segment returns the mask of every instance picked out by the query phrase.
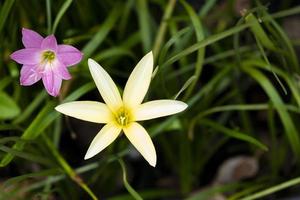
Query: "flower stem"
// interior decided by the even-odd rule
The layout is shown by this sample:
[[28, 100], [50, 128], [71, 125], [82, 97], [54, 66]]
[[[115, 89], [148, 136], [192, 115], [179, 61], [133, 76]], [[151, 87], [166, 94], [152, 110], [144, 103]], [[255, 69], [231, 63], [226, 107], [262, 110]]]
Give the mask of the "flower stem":
[[47, 20], [47, 33], [50, 34], [51, 32], [51, 23], [52, 19], [51, 12], [51, 3], [50, 1], [52, 0], [46, 0], [46, 6]]
[[124, 162], [120, 157], [118, 160], [121, 166], [123, 173], [123, 179], [124, 185], [127, 190], [132, 196], [133, 197], [135, 198], [133, 199], [139, 200], [143, 200], [143, 199], [134, 189], [134, 187], [133, 189], [129, 183], [128, 184], [126, 170]]
[[60, 154], [50, 139], [44, 134], [42, 134], [43, 138], [46, 143], [46, 144], [50, 149], [52, 153], [68, 176], [84, 190], [88, 193], [93, 200], [98, 200], [98, 198], [96, 196], [83, 180], [81, 178], [71, 167], [67, 162]]

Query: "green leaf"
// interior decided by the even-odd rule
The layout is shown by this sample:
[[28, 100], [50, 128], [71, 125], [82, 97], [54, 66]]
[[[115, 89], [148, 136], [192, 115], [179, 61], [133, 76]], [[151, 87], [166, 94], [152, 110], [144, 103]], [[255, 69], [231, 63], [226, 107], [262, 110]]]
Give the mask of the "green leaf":
[[245, 17], [245, 21], [250, 24], [251, 24], [250, 28], [254, 35], [256, 36], [263, 46], [271, 50], [276, 50], [276, 48], [274, 44], [269, 38], [255, 16], [251, 13]]
[[70, 6], [73, 0], [66, 0], [60, 9], [57, 15], [56, 16], [53, 26], [52, 31], [53, 35], [54, 34], [59, 23], [62, 17], [67, 10]]
[[262, 143], [253, 137], [239, 131], [227, 128], [226, 127], [219, 124], [210, 120], [205, 119], [201, 119], [200, 122], [201, 125], [205, 125], [211, 127], [211, 128], [221, 132], [230, 137], [234, 138], [253, 144], [257, 146], [263, 150], [267, 151], [268, 150], [267, 146]]
[[[21, 139], [30, 140], [32, 140], [39, 136], [54, 120], [58, 115], [58, 113], [52, 112], [54, 108], [54, 102], [49, 102], [40, 112], [37, 116], [21, 136]], [[0, 163], [0, 167], [3, 167], [10, 163], [14, 157], [15, 156], [11, 153], [7, 153], [2, 159]], [[12, 146], [13, 150], [20, 151], [24, 148], [25, 142], [17, 142]]]
[[[197, 42], [204, 40], [204, 32], [201, 21], [191, 6], [184, 1], [179, 1], [182, 3], [188, 14], [192, 23], [196, 34]], [[188, 88], [185, 95], [184, 99], [188, 99], [197, 83], [197, 81], [199, 78], [201, 74], [204, 60], [205, 52], [205, 47], [201, 48], [200, 48], [197, 53], [197, 60], [195, 66], [195, 71], [193, 77], [194, 75], [195, 79]]]
[[6, 0], [2, 6], [1, 10], [0, 11], [0, 33], [1, 33], [7, 18], [12, 7], [15, 1], [13, 0]]
[[300, 160], [300, 154], [299, 156], [300, 148], [300, 144], [298, 132], [295, 127], [293, 121], [286, 108], [281, 98], [271, 83], [263, 73], [249, 65], [247, 65], [243, 64], [242, 69], [258, 82], [264, 90], [269, 97], [277, 111], [282, 122], [287, 136], [295, 155], [298, 159], [299, 162]]
[[[55, 104], [54, 102], [48, 102], [45, 106], [39, 113], [37, 116], [21, 136], [22, 139], [31, 140], [32, 140], [39, 136], [49, 125], [53, 123], [55, 119], [59, 116], [59, 113], [54, 110]], [[95, 87], [94, 83], [91, 82], [84, 85], [76, 90], [67, 97], [64, 101], [65, 102], [76, 100], [84, 94], [91, 90]], [[9, 153], [4, 156], [0, 163], [0, 167], [3, 167], [7, 165], [11, 162], [14, 157], [15, 156]], [[25, 144], [24, 142], [17, 142], [13, 147], [14, 150], [19, 150], [19, 151], [23, 149]]]
[[10, 178], [3, 183], [5, 184], [3, 185], [8, 186], [17, 182], [24, 181], [22, 180], [27, 180], [29, 178], [34, 178], [50, 176], [61, 174], [63, 172], [58, 168], [52, 168], [50, 169], [44, 170], [36, 172], [30, 173], [29, 173], [22, 175]]
[[240, 198], [240, 200], [248, 200], [261, 199], [266, 196], [282, 190], [295, 185], [299, 185], [300, 183], [300, 177], [296, 177], [298, 178], [291, 179], [287, 181], [266, 189], [259, 192], [257, 192], [248, 196], [244, 197], [245, 198]]
[[116, 25], [116, 21], [121, 13], [119, 11], [120, 7], [118, 3], [114, 8], [115, 9], [111, 10], [109, 15], [103, 23], [103, 24], [99, 26], [99, 29], [92, 39], [86, 44], [82, 50], [84, 54], [85, 59], [89, 58], [95, 51], [100, 45], [104, 40], [113, 27]]
[[137, 0], [136, 3], [137, 8], [136, 8], [138, 16], [139, 23], [140, 29], [141, 34], [143, 43], [144, 52], [146, 52], [150, 51], [151, 47], [152, 38], [150, 26], [151, 23], [150, 18], [148, 6], [146, 0]]
[[20, 110], [18, 106], [14, 100], [9, 96], [5, 93], [4, 92], [0, 92], [0, 120], [3, 119], [11, 119], [17, 116], [20, 112]]

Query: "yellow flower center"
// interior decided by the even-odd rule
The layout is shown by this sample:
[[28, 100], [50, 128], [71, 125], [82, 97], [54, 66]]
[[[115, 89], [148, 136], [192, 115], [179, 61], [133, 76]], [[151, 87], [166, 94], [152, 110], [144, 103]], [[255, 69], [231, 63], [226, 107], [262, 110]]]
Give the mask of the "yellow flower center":
[[52, 62], [55, 58], [56, 57], [55, 52], [48, 50], [46, 52], [45, 50], [42, 54], [42, 62]]
[[130, 113], [126, 108], [122, 107], [116, 112], [115, 119], [118, 125], [122, 127], [126, 127], [131, 121], [132, 119], [130, 115]]

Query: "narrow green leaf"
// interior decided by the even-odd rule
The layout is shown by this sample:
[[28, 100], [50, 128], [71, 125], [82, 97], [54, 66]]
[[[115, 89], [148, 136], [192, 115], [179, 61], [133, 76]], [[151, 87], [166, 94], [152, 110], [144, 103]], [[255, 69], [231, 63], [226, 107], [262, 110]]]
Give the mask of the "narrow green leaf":
[[150, 24], [151, 24], [148, 6], [146, 0], [137, 0], [136, 3], [137, 8], [136, 9], [138, 16], [139, 23], [140, 29], [141, 34], [143, 43], [144, 52], [147, 52], [151, 50], [152, 37], [151, 33]]
[[116, 21], [121, 13], [119, 11], [120, 7], [118, 3], [110, 12], [109, 16], [106, 19], [103, 23], [103, 24], [99, 26], [99, 29], [92, 39], [85, 45], [82, 51], [83, 51], [85, 58], [86, 59], [90, 57], [100, 45], [104, 40], [113, 27], [116, 25]]
[[292, 186], [300, 184], [300, 177], [298, 177], [290, 180], [277, 185], [266, 189], [256, 193], [250, 195], [243, 198], [240, 198], [240, 200], [247, 200], [262, 199], [262, 197], [266, 197], [266, 196], [282, 190]]
[[273, 42], [269, 39], [268, 35], [267, 35], [257, 19], [252, 13], [250, 13], [245, 17], [245, 21], [250, 24], [251, 24], [250, 28], [254, 35], [256, 36], [263, 46], [271, 50], [276, 50], [276, 48]]
[[16, 103], [10, 96], [3, 92], [0, 92], [0, 120], [3, 119], [11, 119], [19, 115], [20, 111], [20, 110], [17, 104]]
[[180, 94], [185, 90], [197, 79], [195, 75], [194, 75], [190, 77], [185, 83], [179, 91], [175, 96], [174, 99], [177, 99]]
[[3, 77], [2, 79], [1, 77], [0, 84], [0, 91], [1, 91], [11, 83], [13, 79], [10, 77]]
[[299, 136], [297, 131], [294, 125], [293, 121], [286, 108], [283, 106], [284, 104], [282, 100], [276, 90], [267, 78], [258, 70], [248, 65], [243, 65], [243, 70], [246, 72], [259, 83], [269, 97], [277, 111], [282, 122], [287, 136], [295, 155], [298, 159], [299, 162], [300, 154], [299, 156], [300, 149], [300, 145]]
[[23, 113], [17, 117], [12, 123], [14, 124], [18, 124], [29, 118], [33, 111], [45, 100], [48, 95], [44, 90], [40, 92], [29, 105], [27, 105], [25, 110], [21, 112]]
[[[15, 147], [11, 148], [6, 146], [0, 145], [0, 150], [6, 152], [7, 154], [5, 155], [11, 155], [13, 157], [17, 156], [18, 157], [31, 161], [45, 165], [49, 166], [50, 165], [52, 164], [50, 160], [46, 158], [41, 156], [37, 156], [31, 153], [25, 152], [20, 149], [16, 149]], [[23, 141], [19, 141], [15, 144], [24, 144], [24, 142]], [[1, 164], [0, 165], [2, 168]]]
[[[194, 29], [196, 34], [197, 42], [204, 40], [204, 32], [201, 21], [191, 6], [184, 1], [180, 1], [183, 5], [187, 12], [193, 25]], [[204, 60], [205, 52], [205, 47], [201, 48], [200, 48], [197, 53], [197, 60], [195, 64], [195, 71], [193, 76], [195, 76], [195, 79], [188, 88], [185, 94], [184, 99], [188, 99], [192, 92], [201, 74]]]
[[1, 10], [0, 11], [0, 35], [1, 33], [7, 18], [12, 7], [15, 1], [16, 0], [6, 0], [2, 6]]
[[[25, 131], [22, 135], [21, 138], [27, 140], [32, 140], [39, 136], [53, 121], [58, 115], [58, 113], [52, 112], [54, 108], [54, 102], [49, 102], [40, 112], [37, 116]], [[14, 157], [14, 155], [10, 153], [8, 153], [2, 159], [0, 163], [0, 167], [3, 167], [10, 163]], [[18, 142], [13, 145], [13, 149], [17, 151], [21, 151], [26, 143], [22, 142]]]
[[52, 168], [50, 169], [44, 170], [36, 172], [30, 173], [29, 173], [22, 175], [10, 178], [4, 182], [5, 187], [6, 186], [9, 186], [14, 183], [26, 180], [29, 178], [34, 178], [50, 176], [61, 174], [63, 172], [58, 168]]
[[267, 146], [262, 143], [253, 137], [239, 131], [227, 128], [226, 127], [219, 124], [210, 120], [205, 119], [201, 119], [199, 123], [202, 125], [208, 126], [211, 127], [211, 128], [221, 132], [230, 137], [247, 142], [253, 144], [257, 146], [263, 150], [267, 151], [268, 150]]
[[52, 30], [52, 34], [54, 34], [59, 23], [62, 17], [67, 10], [70, 6], [73, 0], [66, 0], [61, 7], [57, 15], [56, 16], [53, 26]]
[[110, 59], [114, 58], [121, 56], [128, 56], [132, 58], [135, 58], [135, 56], [132, 52], [131, 50], [121, 47], [113, 47], [109, 49], [107, 49], [105, 50], [98, 53], [98, 54], [94, 56], [94, 60], [97, 61], [101, 61], [105, 59]]

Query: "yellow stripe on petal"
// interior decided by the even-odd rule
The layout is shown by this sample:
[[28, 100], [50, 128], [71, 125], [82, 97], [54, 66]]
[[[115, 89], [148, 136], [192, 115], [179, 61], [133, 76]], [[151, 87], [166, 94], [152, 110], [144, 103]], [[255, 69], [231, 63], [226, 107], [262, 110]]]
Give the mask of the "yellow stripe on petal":
[[135, 122], [134, 122], [125, 128], [123, 128], [125, 134], [130, 141], [133, 145], [141, 154], [148, 162], [151, 166], [155, 167], [157, 158], [155, 148], [149, 135], [145, 129], [139, 124]]
[[99, 102], [89, 101], [73, 101], [75, 102], [71, 102], [65, 103], [60, 105], [55, 108], [57, 111], [69, 116], [79, 119], [91, 122], [98, 123], [107, 123], [113, 120], [113, 116], [112, 113], [108, 107], [104, 104]]
[[84, 159], [88, 159], [94, 156], [100, 152], [104, 149], [109, 145], [117, 138], [121, 131], [121, 128], [119, 128], [112, 123], [110, 124], [106, 124], [95, 137], [90, 145], [90, 146], [84, 158]]
[[92, 59], [88, 59], [88, 63], [91, 74], [98, 89], [103, 99], [107, 105], [112, 111], [116, 111], [118, 109], [123, 105], [121, 97], [117, 87], [112, 79], [106, 71], [96, 62]]
[[181, 112], [187, 108], [187, 104], [183, 102], [175, 100], [156, 100], [154, 101], [150, 101], [145, 103], [138, 106], [133, 114], [135, 120], [138, 121], [147, 120], [157, 118], [174, 114]]
[[133, 108], [138, 105], [142, 102], [148, 90], [150, 84], [152, 72], [153, 70], [153, 56], [152, 51], [144, 56], [136, 66], [132, 72], [126, 84], [123, 95], [123, 101], [126, 106], [130, 108]]

